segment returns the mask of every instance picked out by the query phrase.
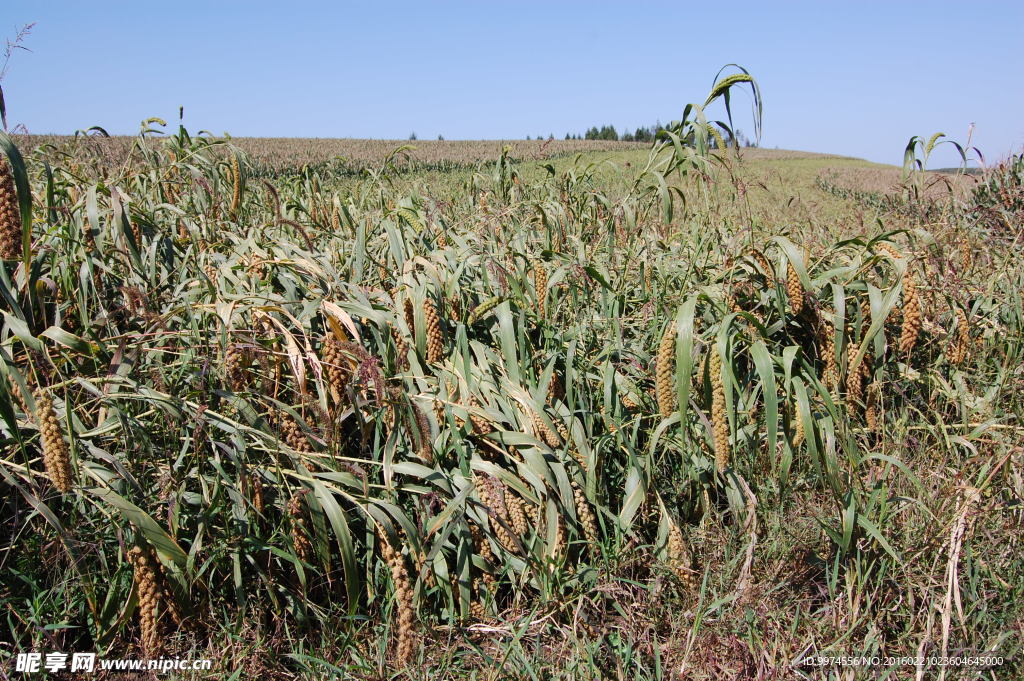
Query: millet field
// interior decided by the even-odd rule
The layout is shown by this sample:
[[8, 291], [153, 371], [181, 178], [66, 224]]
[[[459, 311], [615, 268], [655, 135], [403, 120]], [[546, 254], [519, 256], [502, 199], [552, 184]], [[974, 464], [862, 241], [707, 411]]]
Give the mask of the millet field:
[[[485, 142], [381, 142], [215, 138], [152, 119], [135, 138], [0, 136], [0, 663], [5, 678], [20, 650], [89, 650], [112, 656], [213, 658], [215, 671], [180, 678], [271, 679], [1021, 679], [1024, 665], [1024, 156], [971, 175], [925, 170], [939, 137], [911, 139], [905, 170], [837, 156], [729, 147], [732, 117], [761, 118], [758, 85], [743, 71], [723, 78], [651, 144], [585, 141]], [[924, 657], [912, 665], [814, 666], [817, 656]], [[934, 665], [927, 658], [986, 653], [1003, 658], [999, 666]]]

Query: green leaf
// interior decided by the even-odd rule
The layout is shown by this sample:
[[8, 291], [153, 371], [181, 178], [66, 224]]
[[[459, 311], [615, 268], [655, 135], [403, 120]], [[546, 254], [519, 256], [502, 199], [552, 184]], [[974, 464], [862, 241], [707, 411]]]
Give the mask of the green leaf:
[[187, 556], [174, 539], [145, 511], [112, 490], [107, 488], [93, 487], [85, 490], [99, 498], [120, 512], [123, 517], [140, 531], [148, 543], [166, 560], [172, 563], [182, 572], [186, 571]]

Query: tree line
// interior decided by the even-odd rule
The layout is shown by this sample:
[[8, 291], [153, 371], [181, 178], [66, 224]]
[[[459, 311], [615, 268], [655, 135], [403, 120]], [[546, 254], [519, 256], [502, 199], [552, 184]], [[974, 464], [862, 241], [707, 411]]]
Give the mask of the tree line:
[[[564, 140], [576, 140], [580, 139], [637, 142], [652, 142], [667, 127], [658, 122], [651, 126], [636, 128], [634, 132], [626, 131], [620, 134], [613, 125], [593, 126], [582, 134], [566, 133]], [[745, 136], [742, 130], [736, 129], [735, 134], [735, 142], [742, 147], [756, 147], [756, 143]], [[732, 135], [723, 132], [723, 138], [727, 145], [732, 146], [734, 141]]]

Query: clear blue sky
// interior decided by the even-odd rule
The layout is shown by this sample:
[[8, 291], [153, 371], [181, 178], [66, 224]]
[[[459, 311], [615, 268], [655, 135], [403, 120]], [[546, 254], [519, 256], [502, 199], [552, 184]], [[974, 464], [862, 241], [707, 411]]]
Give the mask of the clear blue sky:
[[[1, 0], [0, 36], [10, 37], [21, 24], [37, 22], [22, 51], [15, 52], [3, 83], [10, 125], [22, 123], [32, 132], [68, 132], [98, 124], [112, 133], [135, 133], [142, 119], [158, 115], [172, 122], [183, 104], [187, 128], [236, 135], [405, 138], [414, 130], [420, 138], [510, 138], [584, 131], [592, 125], [613, 124], [620, 130], [677, 118], [686, 102], [703, 100], [718, 69], [730, 61], [744, 65], [758, 79], [764, 95], [764, 146], [840, 153], [899, 164], [908, 137], [942, 131], [962, 142], [975, 122], [974, 143], [992, 160], [1024, 146], [1024, 2], [741, 2], [725, 4], [674, 2], [359, 2], [109, 2]], [[751, 131], [747, 98], [739, 100], [740, 128]], [[948, 165], [953, 157], [945, 152], [931, 166]]]

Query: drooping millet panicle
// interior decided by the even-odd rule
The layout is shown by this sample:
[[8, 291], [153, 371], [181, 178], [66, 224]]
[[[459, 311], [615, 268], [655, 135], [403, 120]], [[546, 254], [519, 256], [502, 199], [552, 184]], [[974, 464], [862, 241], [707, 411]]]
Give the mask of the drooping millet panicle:
[[834, 325], [828, 321], [822, 320], [818, 328], [818, 332], [822, 358], [825, 363], [821, 379], [826, 388], [831, 391], [836, 391], [839, 386], [839, 374], [835, 348]]
[[548, 280], [548, 275], [547, 270], [542, 262], [537, 262], [533, 268], [533, 274], [535, 293], [536, 295], [538, 316], [543, 319], [545, 317]]
[[311, 195], [309, 201], [308, 214], [311, 224], [315, 225], [319, 223], [320, 219], [320, 208], [315, 195]]
[[722, 359], [716, 346], [710, 349], [709, 366], [709, 372], [712, 389], [712, 421], [716, 468], [720, 472], [725, 471], [729, 464], [731, 456], [723, 377], [722, 376]]
[[541, 523], [543, 518], [542, 511], [542, 507], [543, 501], [540, 501], [538, 504], [528, 503], [524, 501], [524, 506], [530, 525], [539, 532], [541, 528]]
[[676, 328], [675, 320], [672, 320], [667, 326], [661, 339], [656, 358], [656, 379], [655, 388], [659, 412], [662, 418], [669, 418], [676, 410], [675, 372], [674, 367]]
[[474, 435], [481, 436], [493, 432], [493, 429], [489, 421], [483, 416], [478, 413], [481, 407], [480, 403], [475, 394], [470, 394], [468, 414]]
[[874, 244], [874, 249], [879, 252], [887, 254], [891, 258], [895, 260], [903, 259], [904, 255], [890, 243], [881, 241]]
[[959, 238], [958, 242], [961, 258], [961, 265], [964, 272], [967, 273], [972, 269], [973, 263], [973, 249], [970, 241], [966, 236]]
[[805, 428], [802, 415], [797, 404], [793, 404], [793, 415], [790, 421], [790, 425], [794, 432], [792, 439], [792, 449], [796, 450], [802, 445], [806, 438]]
[[561, 514], [557, 514], [556, 518], [554, 542], [551, 547], [551, 558], [558, 559], [564, 552], [566, 547], [565, 530], [564, 520]]
[[881, 395], [880, 385], [877, 381], [873, 381], [867, 388], [865, 415], [865, 421], [868, 431], [874, 433], [878, 431], [879, 420], [878, 405]]
[[728, 310], [737, 314], [743, 312], [743, 307], [740, 303], [736, 294], [738, 287], [734, 285], [730, 287], [726, 295], [726, 305]]
[[311, 453], [313, 450], [307, 438], [300, 425], [290, 415], [283, 411], [278, 411], [277, 418], [282, 438], [286, 445], [297, 452], [304, 453]]
[[564, 399], [565, 391], [558, 373], [554, 371], [548, 384], [547, 393], [547, 403], [550, 405], [554, 405], [557, 400]]
[[73, 478], [68, 447], [62, 436], [60, 426], [54, 408], [52, 398], [47, 390], [40, 388], [35, 391], [36, 413], [36, 422], [39, 426], [42, 449], [42, 456], [47, 475], [56, 488], [63, 494], [71, 491], [73, 484]]
[[599, 540], [599, 532], [596, 518], [583, 491], [577, 482], [573, 481], [571, 482], [576, 510], [577, 519], [582, 527], [587, 542], [593, 547]]
[[471, 611], [473, 616], [478, 619], [484, 619], [486, 612], [484, 606], [484, 597], [481, 583], [487, 590], [493, 594], [495, 579], [489, 568], [494, 562], [494, 554], [489, 543], [480, 528], [471, 522], [469, 526], [476, 553], [483, 559], [488, 568], [478, 577], [474, 579], [474, 589], [476, 593], [476, 597], [471, 605]]
[[789, 306], [793, 316], [798, 316], [804, 308], [804, 290], [798, 273], [792, 262], [787, 263], [787, 270], [786, 289]]
[[247, 368], [250, 362], [250, 359], [244, 345], [237, 343], [230, 343], [225, 352], [225, 368], [228, 385], [233, 392], [239, 392], [246, 389], [248, 382], [248, 373]]
[[141, 647], [148, 656], [156, 656], [162, 647], [158, 629], [158, 612], [162, 591], [159, 584], [160, 576], [156, 559], [151, 549], [134, 546], [128, 551], [128, 560], [132, 564], [138, 597], [138, 608], [141, 636]]
[[22, 254], [22, 223], [20, 207], [14, 181], [13, 175], [6, 158], [0, 155], [0, 260], [18, 260]]
[[423, 307], [423, 311], [426, 329], [426, 358], [429, 363], [435, 363], [441, 360], [443, 353], [443, 339], [439, 315], [433, 299], [428, 295], [424, 298]]
[[[397, 324], [392, 324], [392, 335], [396, 350], [396, 368], [399, 370], [407, 369], [409, 365], [408, 360], [409, 344], [406, 336]], [[403, 315], [410, 333], [413, 333], [414, 325], [414, 312], [411, 299], [405, 297], [402, 304]]]
[[[82, 233], [83, 241], [87, 254], [97, 254], [97, 247], [91, 221], [87, 219], [82, 221]], [[95, 275], [96, 281], [100, 277], [97, 271]]]
[[233, 185], [232, 199], [229, 213], [232, 219], [237, 218], [241, 202], [241, 171], [239, 162], [237, 156], [233, 154], [231, 157], [231, 170]]
[[458, 291], [454, 291], [447, 299], [447, 307], [450, 316], [455, 319], [461, 319], [463, 311], [463, 301], [462, 297]]
[[314, 554], [313, 547], [308, 531], [306, 515], [303, 502], [303, 498], [308, 490], [302, 490], [292, 495], [289, 501], [287, 510], [291, 526], [293, 548], [297, 556], [305, 563], [311, 563]]
[[433, 463], [433, 437], [428, 417], [425, 410], [418, 405], [415, 400], [411, 400], [411, 408], [414, 415], [416, 428], [418, 433], [417, 453], [419, 457], [428, 463]]
[[502, 296], [493, 296], [481, 302], [473, 308], [468, 319], [467, 324], [472, 325], [484, 317], [489, 312], [495, 308], [506, 299]]
[[855, 343], [851, 343], [848, 347], [848, 360], [846, 382], [846, 390], [848, 402], [848, 407], [852, 409], [858, 409], [863, 399], [864, 373], [861, 368], [863, 362], [856, 362], [856, 356], [859, 351], [859, 344]]
[[514, 531], [521, 537], [525, 536], [530, 526], [523, 500], [513, 492], [506, 488], [504, 490], [504, 499], [510, 523]]
[[922, 320], [920, 298], [917, 291], [915, 277], [909, 266], [904, 275], [903, 290], [903, 322], [899, 342], [899, 349], [901, 353], [908, 354], [913, 350], [922, 326]]
[[335, 203], [332, 208], [331, 219], [331, 225], [332, 231], [334, 235], [339, 235], [341, 230], [340, 221], [340, 212], [338, 207]]
[[[493, 564], [495, 555], [481, 528], [471, 521], [470, 526], [471, 533], [476, 551], [485, 561], [489, 565]], [[484, 573], [484, 582], [489, 586], [494, 583], [494, 576], [489, 571]]]
[[951, 363], [958, 366], [964, 364], [968, 357], [970, 347], [971, 343], [969, 321], [965, 312], [960, 308], [956, 308], [957, 325], [956, 330], [956, 334], [950, 345], [950, 351], [949, 358]]
[[324, 339], [321, 354], [322, 363], [327, 379], [328, 386], [335, 405], [341, 405], [345, 400], [348, 384], [351, 378], [351, 370], [349, 362], [343, 351], [342, 345], [333, 332], [328, 331]]
[[21, 411], [27, 418], [32, 419], [33, 416], [28, 407], [20, 387], [13, 377], [9, 376], [8, 381], [9, 390], [11, 395], [19, 407]]
[[412, 660], [415, 645], [414, 626], [414, 598], [413, 585], [406, 569], [405, 562], [400, 552], [392, 546], [385, 532], [378, 527], [377, 532], [380, 544], [381, 554], [390, 570], [395, 592], [395, 607], [397, 611], [397, 662], [402, 665], [406, 665]]
[[415, 231], [418, 233], [423, 231], [423, 224], [418, 215], [413, 211], [407, 208], [399, 207], [396, 212], [400, 222], [404, 222]]
[[750, 254], [757, 262], [765, 277], [767, 284], [766, 288], [770, 290], [774, 290], [776, 285], [775, 276], [775, 270], [768, 259], [763, 252], [757, 249], [751, 249]]
[[219, 282], [219, 270], [214, 264], [205, 264], [203, 268], [204, 273], [207, 277], [214, 288], [218, 288]]
[[668, 563], [677, 577], [686, 587], [691, 588], [696, 587], [696, 573], [693, 567], [693, 559], [685, 541], [681, 530], [675, 523], [670, 521], [667, 545]]
[[553, 449], [557, 449], [562, 444], [558, 436], [544, 421], [540, 414], [531, 407], [527, 407], [533, 429], [537, 436]]
[[554, 418], [552, 421], [559, 436], [563, 442], [570, 443], [570, 436], [568, 428], [564, 422], [558, 418]]
[[508, 531], [502, 521], [508, 522], [508, 514], [504, 499], [499, 489], [497, 489], [492, 479], [479, 475], [474, 476], [476, 490], [481, 502], [487, 508], [492, 532], [500, 545], [509, 551], [516, 551], [517, 543]]

